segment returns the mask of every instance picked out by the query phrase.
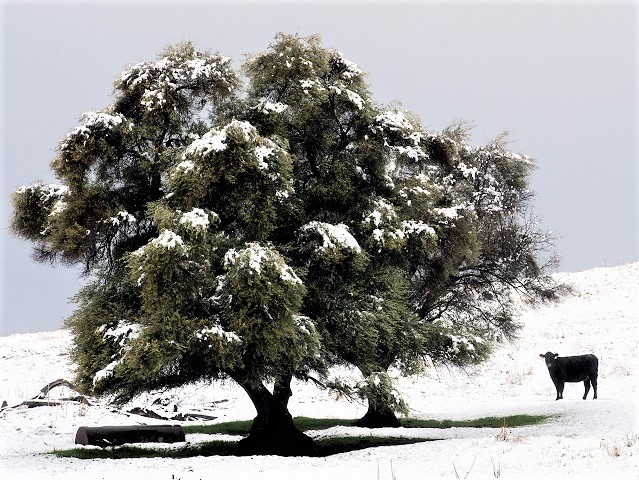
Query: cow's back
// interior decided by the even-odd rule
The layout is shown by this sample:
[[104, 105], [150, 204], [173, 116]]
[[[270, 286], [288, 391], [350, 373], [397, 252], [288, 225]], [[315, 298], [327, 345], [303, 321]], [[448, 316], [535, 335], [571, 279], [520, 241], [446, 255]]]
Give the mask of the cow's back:
[[598, 360], [596, 356], [591, 354], [577, 356], [561, 357], [557, 359], [562, 365], [561, 369], [565, 375], [565, 381], [572, 382], [582, 381], [588, 378], [592, 379], [597, 378], [598, 372]]

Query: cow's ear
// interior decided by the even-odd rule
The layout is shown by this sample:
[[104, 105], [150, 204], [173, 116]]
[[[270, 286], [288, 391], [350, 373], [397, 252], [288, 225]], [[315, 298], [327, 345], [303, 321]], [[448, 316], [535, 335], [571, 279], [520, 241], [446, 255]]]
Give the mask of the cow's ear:
[[543, 354], [539, 354], [540, 359], [541, 358], [545, 358], [545, 355]]
[[555, 353], [554, 356], [556, 358], [560, 355], [557, 353]]

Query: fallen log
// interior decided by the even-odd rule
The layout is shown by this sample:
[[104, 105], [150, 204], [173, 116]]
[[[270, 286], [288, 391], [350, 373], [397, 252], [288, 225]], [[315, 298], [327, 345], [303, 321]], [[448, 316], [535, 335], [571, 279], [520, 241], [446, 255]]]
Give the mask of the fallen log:
[[181, 442], [185, 441], [185, 435], [181, 426], [177, 425], [135, 425], [133, 426], [113, 426], [91, 427], [80, 427], [76, 433], [75, 444], [88, 445], [94, 445], [102, 447], [115, 446], [130, 443], [168, 443]]
[[70, 402], [76, 402], [81, 403], [85, 405], [92, 405], [86, 397], [82, 395], [77, 395], [79, 396], [65, 398], [61, 398], [53, 400], [47, 399], [42, 399], [38, 397], [34, 397], [33, 399], [23, 401], [23, 402], [14, 407], [25, 406], [31, 408], [45, 406], [58, 406]]
[[30, 408], [45, 406], [57, 406], [61, 405], [61, 402], [57, 400], [50, 400], [34, 398], [35, 399], [27, 400], [16, 406], [26, 406]]
[[171, 420], [178, 421], [195, 421], [202, 420], [211, 421], [216, 419], [219, 417], [214, 416], [197, 413], [180, 413], [170, 418]]
[[65, 386], [70, 389], [74, 391], [78, 392], [78, 389], [70, 382], [64, 379], [58, 379], [52, 382], [51, 382], [42, 388], [40, 394], [33, 399], [46, 398], [49, 394], [52, 389], [61, 386]]
[[136, 415], [142, 416], [159, 420], [170, 420], [166, 417], [162, 416], [151, 410], [144, 408], [136, 407], [128, 411], [128, 413]]

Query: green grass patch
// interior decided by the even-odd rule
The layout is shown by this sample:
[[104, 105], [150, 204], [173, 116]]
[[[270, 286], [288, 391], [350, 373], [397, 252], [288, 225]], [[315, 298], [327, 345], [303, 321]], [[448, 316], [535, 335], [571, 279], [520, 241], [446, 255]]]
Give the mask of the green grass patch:
[[[106, 448], [77, 448], [65, 450], [58, 450], [51, 452], [56, 456], [64, 458], [91, 459], [121, 459], [144, 458], [169, 458], [178, 459], [199, 456], [227, 456], [232, 455], [237, 442], [217, 441], [212, 441], [172, 448], [148, 448], [136, 446], [122, 446]], [[384, 446], [397, 446], [430, 441], [429, 439], [419, 438], [365, 436], [367, 437], [341, 437], [320, 439], [315, 441], [315, 451], [312, 456], [321, 457], [369, 448]]]
[[216, 424], [182, 425], [183, 431], [187, 434], [199, 433], [202, 434], [216, 434], [239, 435], [244, 436], [248, 435], [251, 426], [253, 421], [251, 420], [242, 420], [238, 421], [233, 421], [217, 423]]
[[178, 459], [199, 456], [230, 455], [236, 442], [215, 441], [187, 445], [175, 448], [150, 448], [125, 445], [116, 447], [102, 448], [76, 448], [64, 450], [56, 450], [52, 452], [56, 456], [64, 458], [93, 459], [120, 459], [143, 458], [173, 458]]
[[[402, 426], [408, 428], [442, 428], [463, 427], [486, 428], [501, 428], [505, 424], [510, 427], [517, 427], [540, 424], [552, 417], [545, 415], [514, 415], [503, 417], [487, 417], [471, 420], [434, 420], [407, 418], [401, 420]], [[184, 433], [223, 434], [247, 436], [253, 420], [246, 420], [204, 425], [183, 425]], [[294, 423], [302, 431], [327, 429], [337, 426], [353, 426], [357, 419], [333, 419], [302, 417], [294, 417]]]
[[[196, 433], [207, 434], [221, 434], [246, 436], [249, 432], [252, 424], [252, 420], [242, 420], [240, 421], [234, 421], [203, 425], [183, 425], [183, 429], [186, 434]], [[338, 426], [351, 426], [355, 423], [356, 419], [334, 419], [302, 417], [294, 417], [294, 424], [302, 431], [315, 430], [322, 430]]]
[[[125, 445], [111, 448], [76, 448], [65, 450], [57, 450], [51, 453], [59, 457], [87, 459], [174, 458], [185, 458], [199, 456], [221, 456], [232, 455], [237, 442], [229, 441], [208, 441], [195, 444], [188, 444], [173, 448], [155, 448]], [[426, 438], [370, 436], [347, 436], [326, 438], [315, 440], [315, 457], [322, 457], [374, 447], [403, 445], [431, 441]], [[554, 417], [546, 415], [514, 415], [503, 417], [487, 417], [471, 420], [455, 421], [451, 420], [401, 419], [402, 425], [407, 428], [450, 428], [455, 427], [500, 428], [505, 424], [509, 427], [517, 427], [539, 424]], [[183, 426], [185, 433], [248, 435], [252, 420], [219, 423], [208, 425], [189, 425]], [[327, 429], [336, 426], [352, 426], [356, 419], [323, 419], [304, 417], [295, 417], [294, 422], [302, 431]]]
[[457, 427], [486, 428], [501, 428], [505, 424], [509, 427], [519, 427], [539, 424], [553, 417], [546, 415], [512, 415], [514, 416], [496, 417], [486, 417], [470, 420], [462, 420], [458, 421], [448, 420], [410, 419], [401, 419], [402, 426], [408, 428], [439, 428], [443, 429]]

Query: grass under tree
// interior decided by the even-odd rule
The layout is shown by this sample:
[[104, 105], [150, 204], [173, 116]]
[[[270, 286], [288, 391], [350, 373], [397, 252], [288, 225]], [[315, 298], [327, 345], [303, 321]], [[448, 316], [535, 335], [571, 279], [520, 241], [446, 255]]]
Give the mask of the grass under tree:
[[[185, 458], [199, 456], [220, 456], [233, 455], [237, 442], [214, 440], [185, 445], [174, 448], [161, 448], [126, 445], [112, 448], [77, 448], [53, 451], [57, 457], [87, 459], [160, 458]], [[403, 436], [356, 435], [315, 439], [314, 450], [310, 456], [321, 457], [369, 448], [412, 444], [437, 440], [432, 438]], [[443, 429], [456, 427], [487, 428], [517, 427], [540, 424], [553, 417], [545, 415], [515, 415], [503, 417], [486, 417], [469, 420], [438, 420], [407, 418], [402, 420], [402, 426], [406, 428], [432, 428]], [[182, 427], [186, 434], [204, 434], [213, 435], [220, 434], [244, 436], [250, 434], [251, 420], [243, 420], [204, 425], [187, 425]], [[302, 431], [323, 430], [338, 426], [353, 426], [357, 419], [335, 419], [296, 417], [293, 422]]]

